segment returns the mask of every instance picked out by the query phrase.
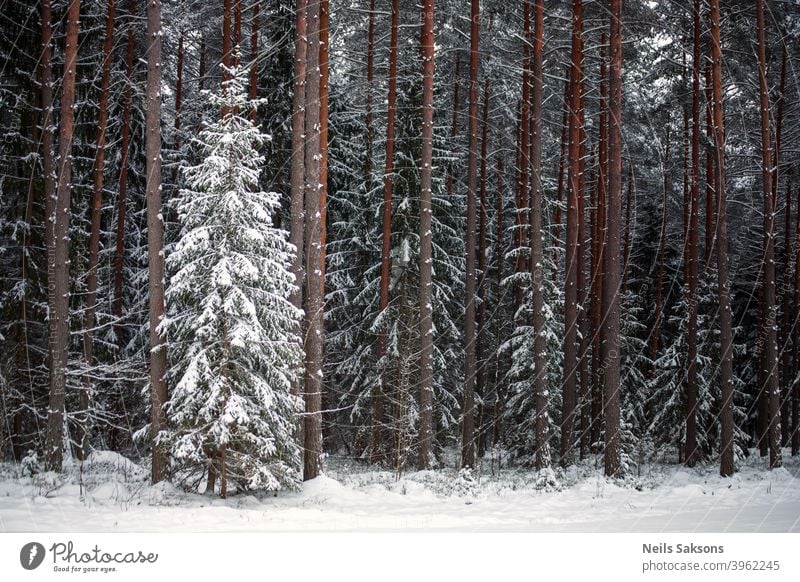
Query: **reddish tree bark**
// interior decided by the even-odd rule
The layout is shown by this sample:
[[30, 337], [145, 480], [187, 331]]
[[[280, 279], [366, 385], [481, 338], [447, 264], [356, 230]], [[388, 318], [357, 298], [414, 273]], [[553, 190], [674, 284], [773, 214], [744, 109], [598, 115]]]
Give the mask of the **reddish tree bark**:
[[706, 122], [706, 138], [708, 144], [706, 148], [706, 194], [705, 235], [705, 269], [708, 273], [714, 259], [715, 239], [715, 188], [714, 184], [715, 176], [714, 162], [715, 156], [713, 124], [713, 96], [711, 62], [706, 62], [705, 72]]
[[[794, 297], [795, 315], [793, 328], [794, 332], [794, 363], [795, 375], [800, 368], [800, 179], [797, 191], [796, 208], [797, 208], [795, 242], [794, 281]], [[792, 418], [791, 451], [792, 456], [797, 456], [800, 450], [800, 382], [795, 381], [792, 386]]]
[[[457, 55], [455, 65], [455, 71], [453, 85], [453, 95], [452, 116], [450, 137], [451, 143], [455, 144], [455, 141], [458, 134], [458, 115], [460, 102], [459, 98], [460, 88], [460, 55]], [[447, 191], [448, 195], [453, 195], [455, 180], [454, 168], [449, 166], [447, 177]]]
[[[399, 11], [399, 0], [392, 0], [392, 9], [389, 56], [386, 156], [384, 174], [383, 224], [379, 309], [381, 315], [385, 315], [389, 302], [389, 285], [391, 262], [391, 232], [394, 173], [395, 124], [397, 104], [397, 78]], [[376, 386], [373, 402], [373, 434], [372, 457], [373, 462], [380, 461], [385, 457], [384, 431], [385, 415], [385, 393], [388, 383], [387, 373], [384, 369], [381, 373], [381, 383]], [[382, 325], [378, 334], [377, 355], [379, 366], [386, 353], [387, 345], [386, 326]]]
[[650, 354], [653, 365], [652, 373], [655, 374], [655, 361], [658, 355], [660, 337], [663, 293], [663, 284], [665, 272], [666, 227], [667, 227], [668, 204], [669, 174], [668, 169], [670, 149], [670, 127], [668, 123], [665, 144], [663, 176], [662, 207], [661, 224], [657, 257], [657, 275], [655, 293], [655, 316], [650, 336]]
[[469, 143], [466, 242], [466, 273], [465, 354], [465, 381], [463, 401], [461, 467], [473, 467], [475, 462], [474, 415], [474, 395], [476, 368], [475, 292], [476, 284], [476, 219], [478, 108], [478, 86], [480, 15], [479, 0], [471, 0], [470, 66], [469, 105]]
[[162, 184], [161, 173], [161, 0], [149, 0], [147, 6], [147, 36], [149, 40], [146, 56], [147, 65], [146, 112], [146, 198], [147, 202], [149, 311], [150, 379], [152, 390], [152, 411], [151, 424], [152, 446], [152, 479], [154, 483], [166, 478], [168, 461], [166, 452], [158, 442], [159, 433], [166, 428], [166, 415], [164, 409], [168, 396], [166, 379], [167, 351], [165, 340], [157, 330], [165, 314], [164, 281], [163, 227], [161, 197]]
[[734, 436], [732, 353], [732, 331], [729, 280], [728, 245], [725, 182], [725, 139], [722, 82], [722, 57], [720, 33], [720, 17], [719, 0], [710, 0], [710, 25], [712, 56], [713, 126], [716, 159], [715, 168], [715, 183], [717, 215], [717, 237], [716, 241], [719, 296], [720, 358], [721, 412], [721, 445], [720, 474], [724, 477], [732, 476], [734, 472]]
[[695, 0], [693, 7], [693, 51], [692, 74], [691, 137], [690, 218], [688, 228], [688, 241], [687, 274], [689, 315], [687, 329], [687, 362], [686, 395], [687, 400], [685, 461], [688, 467], [694, 466], [698, 460], [697, 439], [697, 413], [698, 397], [696, 360], [697, 356], [698, 307], [697, 302], [698, 267], [699, 192], [700, 157], [700, 80], [701, 4], [700, 0]]
[[629, 164], [627, 193], [626, 200], [626, 217], [624, 235], [623, 266], [622, 270], [623, 274], [622, 291], [623, 297], [627, 294], [631, 245], [631, 225], [633, 197], [633, 167]]
[[66, 36], [64, 55], [64, 68], [62, 80], [61, 109], [59, 136], [58, 180], [54, 207], [53, 232], [48, 249], [48, 284], [49, 330], [48, 342], [50, 370], [50, 388], [46, 439], [44, 452], [46, 469], [58, 472], [62, 469], [66, 372], [68, 360], [69, 308], [69, 233], [72, 168], [72, 145], [74, 126], [74, 109], [80, 4], [80, 0], [70, 0], [67, 11]]
[[305, 299], [306, 335], [305, 350], [306, 356], [304, 438], [304, 481], [318, 477], [321, 469], [321, 404], [322, 382], [323, 312], [323, 274], [321, 263], [323, 257], [322, 242], [322, 217], [320, 212], [322, 191], [321, 176], [321, 51], [321, 2], [310, 1], [307, 5], [307, 54], [305, 106], [305, 211], [306, 295]]
[[568, 65], [565, 72], [566, 79], [564, 83], [561, 132], [559, 162], [558, 167], [556, 203], [553, 220], [555, 225], [553, 235], [554, 257], [554, 279], [557, 274], [557, 250], [560, 243], [561, 229], [561, 206], [564, 196], [564, 172], [565, 160], [567, 156], [568, 129], [570, 94], [570, 66]]
[[580, 178], [581, 113], [583, 106], [581, 90], [583, 50], [583, 13], [581, 0], [572, 0], [572, 25], [571, 48], [568, 169], [567, 225], [566, 246], [564, 363], [560, 455], [560, 464], [565, 467], [572, 463], [573, 435], [576, 404], [576, 394], [578, 310], [578, 261], [577, 257]]
[[[497, 165], [497, 189], [495, 199], [495, 251], [497, 275], [496, 282], [497, 295], [496, 300], [496, 309], [502, 314], [503, 303], [502, 286], [504, 274], [504, 262], [505, 252], [504, 237], [505, 233], [504, 220], [504, 192], [505, 188], [503, 158], [498, 156]], [[497, 445], [502, 444], [503, 426], [503, 417], [505, 393], [502, 382], [504, 375], [502, 360], [499, 349], [503, 342], [503, 317], [496, 317], [496, 343], [494, 353], [494, 393], [493, 442]]]
[[606, 476], [617, 476], [621, 470], [620, 421], [620, 297], [620, 241], [621, 195], [622, 59], [621, 0], [611, 0], [609, 89], [608, 188], [607, 242], [604, 257], [605, 270], [604, 301], [607, 311], [603, 319], [603, 337], [605, 373], [605, 397], [604, 406], [605, 440], [604, 463]]
[[[290, 229], [289, 240], [295, 250], [290, 270], [294, 276], [296, 286], [290, 298], [293, 305], [299, 309], [303, 307], [303, 294], [304, 272], [303, 268], [305, 225], [304, 199], [305, 195], [305, 121], [307, 58], [307, 0], [297, 0], [295, 10], [295, 33], [294, 46], [295, 50], [293, 68], [294, 73], [292, 107], [292, 150], [290, 174]], [[298, 373], [292, 385], [292, 391], [296, 396], [301, 394], [302, 374]], [[299, 439], [302, 443], [302, 421], [297, 430]]]
[[367, 147], [365, 167], [365, 183], [371, 182], [373, 149], [374, 139], [373, 118], [373, 96], [374, 74], [375, 32], [375, 0], [370, 0], [367, 46], [367, 78], [366, 111]]
[[[487, 246], [487, 168], [489, 125], [489, 105], [490, 97], [488, 76], [484, 81], [484, 101], [482, 125], [480, 183], [478, 241], [478, 255], [477, 260], [480, 277], [478, 284], [477, 336], [476, 355], [477, 367], [476, 390], [481, 400], [485, 401], [485, 391], [487, 380], [486, 343], [487, 285], [488, 280], [486, 264]], [[479, 425], [480, 436], [478, 440], [480, 455], [485, 449], [487, 432], [485, 428], [486, 420], [486, 408], [481, 404], [479, 416], [480, 420]]]
[[433, 346], [432, 301], [432, 215], [431, 200], [432, 196], [433, 130], [434, 60], [434, 0], [425, 0], [422, 10], [421, 49], [423, 68], [422, 123], [422, 148], [420, 164], [420, 324], [419, 332], [420, 340], [420, 410], [419, 447], [417, 467], [421, 470], [429, 468], [433, 436], [433, 388], [432, 384], [433, 368], [432, 360]]
[[[132, 81], [135, 43], [133, 26], [130, 21], [127, 26], [126, 55], [126, 83], [122, 116], [120, 155], [120, 168], [115, 247], [112, 313], [115, 319], [114, 333], [117, 341], [118, 350], [122, 345], [122, 328], [121, 324], [123, 305], [123, 294], [126, 214], [130, 140], [130, 133], [132, 106]], [[129, 0], [129, 11], [132, 18], [136, 13], [136, 0]]]
[[[93, 334], [95, 323], [95, 313], [97, 301], [98, 265], [102, 202], [104, 183], [106, 133], [108, 119], [110, 78], [114, 35], [115, 9], [114, 0], [108, 0], [103, 47], [103, 59], [101, 67], [101, 82], [97, 125], [98, 129], [96, 144], [96, 151], [93, 170], [93, 189], [87, 273], [86, 305], [84, 312], [83, 354], [87, 367], [93, 366]], [[80, 411], [79, 415], [76, 454], [78, 459], [84, 459], [87, 453], [89, 394], [91, 380], [86, 378], [80, 394]]]
[[603, 308], [604, 263], [603, 259], [606, 237], [606, 198], [608, 157], [607, 152], [607, 133], [608, 129], [607, 112], [607, 62], [605, 49], [607, 36], [604, 31], [601, 35], [600, 52], [600, 66], [598, 148], [598, 157], [596, 234], [597, 238], [593, 258], [594, 268], [592, 272], [592, 282], [594, 297], [591, 312], [594, 321], [593, 346], [593, 361], [590, 441], [592, 445], [600, 441], [602, 424], [603, 376], [601, 369], [601, 336]]
[[770, 113], [769, 90], [766, 75], [766, 50], [763, 0], [756, 0], [756, 22], [758, 45], [762, 170], [763, 189], [764, 245], [762, 296], [762, 307], [764, 345], [762, 354], [765, 378], [764, 388], [768, 402], [768, 408], [770, 468], [781, 466], [780, 438], [780, 393], [778, 377], [777, 318], [774, 239], [775, 235], [775, 217], [772, 163], [772, 142], [770, 124]]

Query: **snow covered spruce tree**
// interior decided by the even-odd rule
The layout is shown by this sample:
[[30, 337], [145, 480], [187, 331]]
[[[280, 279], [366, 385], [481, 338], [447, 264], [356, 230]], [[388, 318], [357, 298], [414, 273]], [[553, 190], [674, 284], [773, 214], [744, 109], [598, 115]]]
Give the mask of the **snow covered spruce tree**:
[[299, 480], [301, 457], [293, 432], [301, 401], [290, 392], [291, 381], [302, 359], [299, 325], [301, 312], [288, 301], [295, 284], [288, 268], [293, 251], [286, 232], [273, 226], [273, 216], [279, 205], [279, 194], [258, 191], [258, 177], [263, 158], [256, 149], [269, 139], [250, 120], [249, 110], [256, 105], [246, 95], [246, 71], [232, 66], [219, 95], [208, 94], [222, 117], [207, 124], [196, 142], [203, 162], [185, 169], [186, 187], [175, 202], [183, 231], [168, 262], [172, 273], [167, 294], [170, 313], [165, 324], [169, 335], [173, 394], [167, 410], [171, 423], [168, 441], [177, 478], [186, 483], [201, 482], [205, 471], [208, 476], [206, 490], [212, 493], [218, 476], [221, 496], [225, 498], [230, 482], [239, 490], [275, 490], [295, 487]]

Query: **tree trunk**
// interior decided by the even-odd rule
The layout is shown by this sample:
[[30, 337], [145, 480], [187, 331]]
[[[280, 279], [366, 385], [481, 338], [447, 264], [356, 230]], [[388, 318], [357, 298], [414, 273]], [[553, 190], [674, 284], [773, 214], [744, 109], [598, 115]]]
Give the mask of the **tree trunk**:
[[498, 315], [495, 319], [496, 323], [496, 343], [494, 353], [494, 405], [493, 428], [493, 443], [497, 446], [501, 446], [503, 438], [503, 418], [505, 391], [503, 385], [504, 371], [502, 364], [503, 360], [500, 354], [500, 347], [503, 343], [504, 319], [502, 282], [504, 277], [504, 262], [505, 252], [504, 237], [505, 233], [504, 220], [504, 191], [505, 187], [502, 156], [497, 159], [497, 187], [495, 201], [495, 215], [496, 225], [495, 230], [496, 282], [496, 294], [495, 305]]
[[[460, 87], [460, 55], [456, 56], [454, 79], [453, 84], [453, 94], [452, 117], [450, 137], [451, 144], [455, 145], [457, 134], [458, 136], [458, 117], [460, 101], [459, 99]], [[447, 177], [447, 190], [448, 196], [452, 195], [454, 191], [455, 175], [453, 167], [449, 167]]]
[[161, 0], [149, 0], [147, 7], [147, 37], [149, 41], [146, 56], [147, 63], [146, 118], [146, 185], [149, 275], [148, 284], [150, 301], [149, 306], [150, 332], [150, 379], [152, 390], [152, 417], [151, 421], [152, 447], [152, 479], [154, 483], [166, 479], [168, 461], [166, 453], [158, 442], [159, 433], [167, 426], [164, 406], [167, 401], [166, 367], [167, 363], [167, 352], [166, 343], [158, 328], [165, 314], [164, 280], [163, 227], [161, 197], [161, 53]]
[[695, 0], [693, 7], [693, 50], [692, 73], [691, 139], [690, 219], [688, 229], [688, 255], [687, 260], [689, 317], [687, 328], [687, 362], [686, 395], [687, 400], [685, 464], [692, 468], [698, 460], [697, 439], [697, 416], [696, 411], [698, 403], [697, 372], [696, 362], [697, 358], [697, 343], [698, 307], [697, 303], [699, 204], [700, 144], [700, 81], [701, 53], [700, 49], [701, 31], [701, 0]]
[[375, 0], [370, 0], [369, 11], [368, 37], [367, 42], [367, 72], [366, 113], [365, 120], [367, 132], [366, 137], [367, 145], [365, 169], [365, 185], [371, 182], [374, 137], [373, 120], [374, 116], [373, 109], [374, 63], [375, 43]]
[[433, 134], [434, 58], [434, 0], [425, 0], [422, 15], [421, 49], [423, 66], [422, 127], [422, 148], [420, 166], [420, 324], [419, 332], [420, 342], [420, 416], [418, 469], [422, 470], [430, 468], [430, 464], [433, 434], [433, 388], [432, 384], [433, 368], [432, 360], [433, 346], [432, 301], [432, 212], [431, 206]]
[[123, 330], [121, 323], [123, 307], [123, 294], [126, 214], [130, 140], [132, 104], [132, 81], [134, 58], [134, 28], [132, 21], [137, 11], [136, 0], [130, 0], [129, 6], [130, 20], [127, 24], [126, 59], [126, 83], [122, 116], [120, 155], [120, 168], [117, 217], [114, 262], [114, 272], [112, 313], [115, 321], [114, 330], [118, 350], [122, 348], [123, 342], [122, 334]]
[[465, 381], [463, 402], [461, 467], [470, 468], [475, 465], [474, 420], [474, 395], [476, 368], [475, 298], [476, 278], [476, 217], [478, 106], [478, 88], [480, 13], [479, 0], [471, 0], [470, 67], [469, 106], [469, 143], [466, 242], [466, 288], [465, 339]]
[[792, 278], [791, 274], [792, 260], [791, 226], [792, 216], [792, 170], [790, 166], [786, 172], [786, 204], [784, 212], [784, 242], [782, 266], [783, 272], [781, 294], [783, 299], [782, 304], [782, 336], [780, 342], [781, 373], [779, 377], [781, 384], [781, 447], [788, 446], [790, 442], [791, 412], [791, 389], [794, 379], [792, 356], [792, 334], [793, 306], [791, 298], [792, 286]]
[[794, 275], [794, 297], [795, 315], [793, 328], [794, 332], [794, 370], [795, 380], [792, 386], [792, 418], [791, 451], [792, 456], [797, 456], [800, 452], [800, 383], [795, 379], [800, 368], [800, 178], [798, 184], [796, 203], [797, 212], [796, 219], [795, 248]]
[[[392, 205], [394, 178], [395, 125], [397, 102], [397, 77], [399, 14], [399, 0], [392, 0], [392, 9], [389, 56], [386, 154], [384, 176], [383, 225], [379, 307], [380, 313], [384, 315], [389, 303], [389, 285], [391, 266], [391, 239]], [[387, 342], [386, 324], [379, 330], [377, 350], [378, 365], [381, 370], [381, 379], [375, 390], [373, 405], [373, 431], [372, 462], [380, 462], [385, 456], [385, 438], [383, 433], [385, 421], [385, 392], [388, 386], [388, 369], [381, 361], [386, 356]]]
[[52, 239], [55, 222], [56, 186], [56, 176], [53, 156], [54, 134], [51, 128], [53, 121], [52, 37], [52, 8], [50, 0], [41, 0], [41, 48], [42, 52], [40, 61], [41, 73], [40, 99], [41, 105], [42, 166], [43, 174], [45, 206], [44, 231], [45, 245], [48, 250], [52, 247], [53, 243]]
[[[490, 97], [488, 76], [484, 80], [484, 101], [482, 125], [481, 154], [480, 184], [477, 268], [480, 274], [478, 285], [477, 335], [476, 356], [477, 366], [476, 391], [482, 401], [486, 401], [487, 364], [486, 359], [486, 345], [487, 281], [486, 255], [487, 251], [487, 168], [489, 125], [489, 107]], [[479, 456], [485, 451], [487, 432], [484, 428], [487, 424], [485, 407], [481, 404], [480, 408], [478, 428], [479, 434], [478, 442]]]
[[780, 435], [780, 392], [778, 378], [779, 367], [777, 345], [777, 317], [775, 269], [775, 213], [773, 192], [772, 151], [772, 142], [770, 126], [770, 114], [769, 91], [766, 75], [766, 50], [763, 0], [756, 0], [756, 20], [758, 44], [761, 140], [764, 217], [764, 245], [762, 297], [762, 316], [764, 320], [764, 338], [763, 359], [765, 379], [764, 387], [768, 401], [769, 445], [769, 467], [773, 468], [781, 466]]
[[321, 269], [322, 253], [321, 184], [321, 72], [320, 68], [321, 54], [320, 30], [321, 26], [320, 2], [308, 2], [307, 7], [307, 57], [305, 103], [305, 209], [306, 295], [305, 299], [306, 335], [305, 351], [306, 357], [304, 437], [304, 481], [318, 477], [321, 469], [321, 415], [323, 318], [323, 273]]
[[607, 244], [604, 259], [605, 270], [604, 303], [607, 307], [603, 328], [604, 364], [606, 365], [604, 414], [605, 426], [605, 450], [604, 454], [605, 474], [613, 477], [619, 475], [621, 468], [620, 423], [620, 349], [620, 231], [621, 209], [621, 164], [622, 64], [621, 14], [622, 0], [611, 0], [609, 94], [609, 138]]
[[577, 262], [579, 195], [580, 178], [579, 173], [580, 168], [581, 112], [583, 104], [581, 90], [583, 50], [583, 30], [582, 0], [572, 0], [572, 27], [571, 48], [568, 177], [566, 256], [565, 301], [564, 371], [560, 452], [560, 462], [563, 467], [572, 464], [573, 434], [575, 420], [577, 357], [576, 348], [578, 325], [577, 313], [578, 305], [577, 273], [579, 266]]
[[728, 241], [727, 226], [725, 182], [725, 139], [722, 82], [722, 57], [720, 33], [720, 17], [719, 0], [710, 0], [710, 25], [712, 56], [713, 125], [716, 160], [715, 167], [715, 186], [717, 206], [717, 238], [716, 242], [719, 297], [720, 352], [721, 418], [721, 443], [720, 474], [724, 477], [732, 476], [734, 472], [734, 425], [733, 402], [732, 339], [732, 319], [729, 289]]
[[623, 272], [622, 293], [623, 297], [626, 295], [628, 287], [628, 281], [630, 257], [631, 245], [631, 226], [632, 214], [633, 192], [633, 167], [629, 164], [627, 193], [626, 200], [626, 216], [624, 236], [623, 265]]
[[[530, 247], [528, 228], [529, 224], [528, 212], [529, 206], [529, 193], [530, 141], [530, 69], [531, 65], [529, 45], [531, 41], [530, 0], [524, 0], [522, 61], [523, 65], [519, 125], [518, 185], [517, 223], [517, 254], [515, 264], [515, 273], [519, 275], [526, 270], [523, 248]], [[528, 325], [516, 317], [519, 313], [523, 304], [524, 287], [519, 279], [515, 285], [515, 299], [514, 312], [517, 325]]]
[[568, 65], [565, 71], [565, 78], [563, 96], [562, 117], [559, 161], [558, 166], [557, 185], [556, 202], [553, 220], [554, 224], [553, 239], [553, 251], [554, 269], [553, 278], [556, 279], [558, 274], [558, 247], [560, 243], [562, 214], [561, 216], [561, 206], [564, 196], [564, 173], [565, 161], [567, 157], [568, 129], [570, 94], [570, 66]]
[[[290, 229], [289, 240], [295, 251], [290, 268], [294, 278], [296, 287], [290, 297], [293, 306], [299, 309], [303, 307], [303, 295], [304, 273], [303, 267], [305, 224], [304, 202], [305, 182], [305, 168], [304, 163], [305, 149], [305, 121], [307, 62], [307, 21], [306, 16], [307, 0], [296, 0], [295, 38], [295, 50], [293, 66], [294, 77], [293, 84], [292, 118], [292, 148], [290, 178], [291, 199], [290, 204]], [[298, 396], [303, 392], [302, 383], [302, 374], [298, 372], [292, 383], [292, 393]], [[302, 442], [302, 421], [296, 430], [298, 441]]]
[[50, 368], [50, 389], [45, 454], [46, 470], [60, 472], [62, 468], [66, 371], [68, 363], [69, 309], [69, 235], [72, 158], [72, 144], [74, 125], [74, 110], [80, 4], [80, 0], [71, 0], [68, 6], [64, 57], [59, 134], [58, 181], [54, 209], [53, 232], [48, 249], [49, 344]]
[[706, 273], [710, 269], [714, 257], [715, 239], [715, 188], [714, 184], [715, 176], [714, 161], [715, 155], [713, 125], [713, 96], [711, 62], [706, 62], [705, 72], [706, 122], [706, 137], [707, 141], [706, 154], [706, 204], [705, 227], [705, 258], [704, 262]]
[[655, 292], [654, 321], [650, 336], [650, 356], [653, 363], [652, 375], [655, 375], [655, 364], [658, 354], [661, 324], [663, 291], [663, 283], [665, 275], [665, 260], [667, 225], [669, 178], [670, 128], [668, 123], [666, 133], [663, 173], [662, 212], [657, 259], [657, 275]]
[[536, 414], [535, 423], [534, 465], [538, 470], [550, 465], [550, 457], [548, 447], [549, 433], [547, 374], [548, 361], [545, 328], [544, 297], [544, 256], [542, 223], [543, 215], [543, 192], [541, 174], [542, 142], [543, 72], [543, 52], [544, 0], [535, 0], [534, 12], [532, 117], [531, 200], [530, 221], [533, 329], [534, 335], [534, 369], [533, 388]]
[[[105, 161], [106, 131], [108, 123], [109, 92], [115, 16], [115, 0], [109, 0], [107, 6], [100, 93], [96, 150], [93, 172], [93, 189], [87, 275], [87, 292], [84, 316], [83, 349], [86, 366], [90, 368], [93, 364], [93, 332], [97, 299], [97, 277]], [[82, 460], [87, 455], [88, 415], [91, 380], [86, 378], [80, 394], [80, 411], [78, 420], [79, 424], [76, 447], [76, 456]]]
[[595, 253], [593, 257], [594, 267], [592, 274], [592, 281], [594, 289], [594, 300], [591, 311], [594, 322], [593, 344], [593, 380], [591, 410], [590, 446], [595, 448], [601, 437], [603, 390], [604, 379], [601, 365], [602, 361], [601, 354], [602, 349], [601, 336], [603, 309], [604, 263], [603, 258], [606, 242], [606, 216], [607, 166], [608, 162], [607, 147], [607, 133], [608, 129], [607, 112], [607, 62], [605, 49], [607, 36], [604, 31], [601, 35], [600, 54], [600, 97], [599, 104], [597, 197]]

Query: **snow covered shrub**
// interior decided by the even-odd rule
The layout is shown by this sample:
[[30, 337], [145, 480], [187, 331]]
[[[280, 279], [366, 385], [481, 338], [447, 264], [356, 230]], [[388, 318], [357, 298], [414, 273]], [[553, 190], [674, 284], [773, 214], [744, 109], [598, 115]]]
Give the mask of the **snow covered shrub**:
[[258, 176], [263, 160], [257, 149], [268, 139], [250, 120], [248, 112], [254, 105], [245, 95], [246, 71], [231, 67], [229, 80], [223, 83], [222, 96], [210, 95], [212, 103], [223, 110], [223, 116], [205, 127], [197, 142], [203, 162], [185, 169], [186, 187], [175, 202], [183, 230], [168, 264], [172, 274], [167, 291], [169, 314], [164, 326], [169, 335], [173, 394], [167, 409], [172, 428], [166, 438], [176, 469], [188, 476], [207, 469], [209, 488], [212, 492], [216, 475], [220, 475], [220, 494], [225, 496], [228, 479], [242, 490], [295, 488], [300, 473], [300, 452], [293, 436], [300, 400], [289, 391], [302, 355], [299, 328], [301, 312], [288, 301], [295, 284], [288, 265], [295, 250], [288, 242], [286, 231], [273, 227], [273, 216], [279, 205], [279, 194], [258, 191]]

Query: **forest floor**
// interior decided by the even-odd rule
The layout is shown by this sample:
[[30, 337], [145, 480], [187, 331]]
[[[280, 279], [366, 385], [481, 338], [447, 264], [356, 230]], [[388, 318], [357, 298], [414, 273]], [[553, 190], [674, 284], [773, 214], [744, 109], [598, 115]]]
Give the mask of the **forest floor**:
[[716, 465], [692, 469], [666, 464], [646, 465], [638, 474], [619, 481], [603, 478], [600, 459], [591, 459], [565, 473], [557, 473], [555, 483], [531, 471], [495, 468], [485, 461], [480, 474], [460, 473], [452, 469], [407, 473], [401, 476], [340, 458], [328, 458], [325, 475], [305, 484], [301, 492], [267, 496], [235, 495], [227, 499], [187, 493], [167, 483], [149, 486], [147, 469], [113, 452], [96, 452], [81, 466], [72, 463], [62, 475], [44, 473], [23, 477], [18, 465], [0, 464], [0, 532], [94, 532], [373, 531], [654, 532], [800, 532], [800, 458], [792, 458], [786, 450], [785, 467], [769, 472], [757, 454], [750, 456], [733, 478], [719, 478]]

